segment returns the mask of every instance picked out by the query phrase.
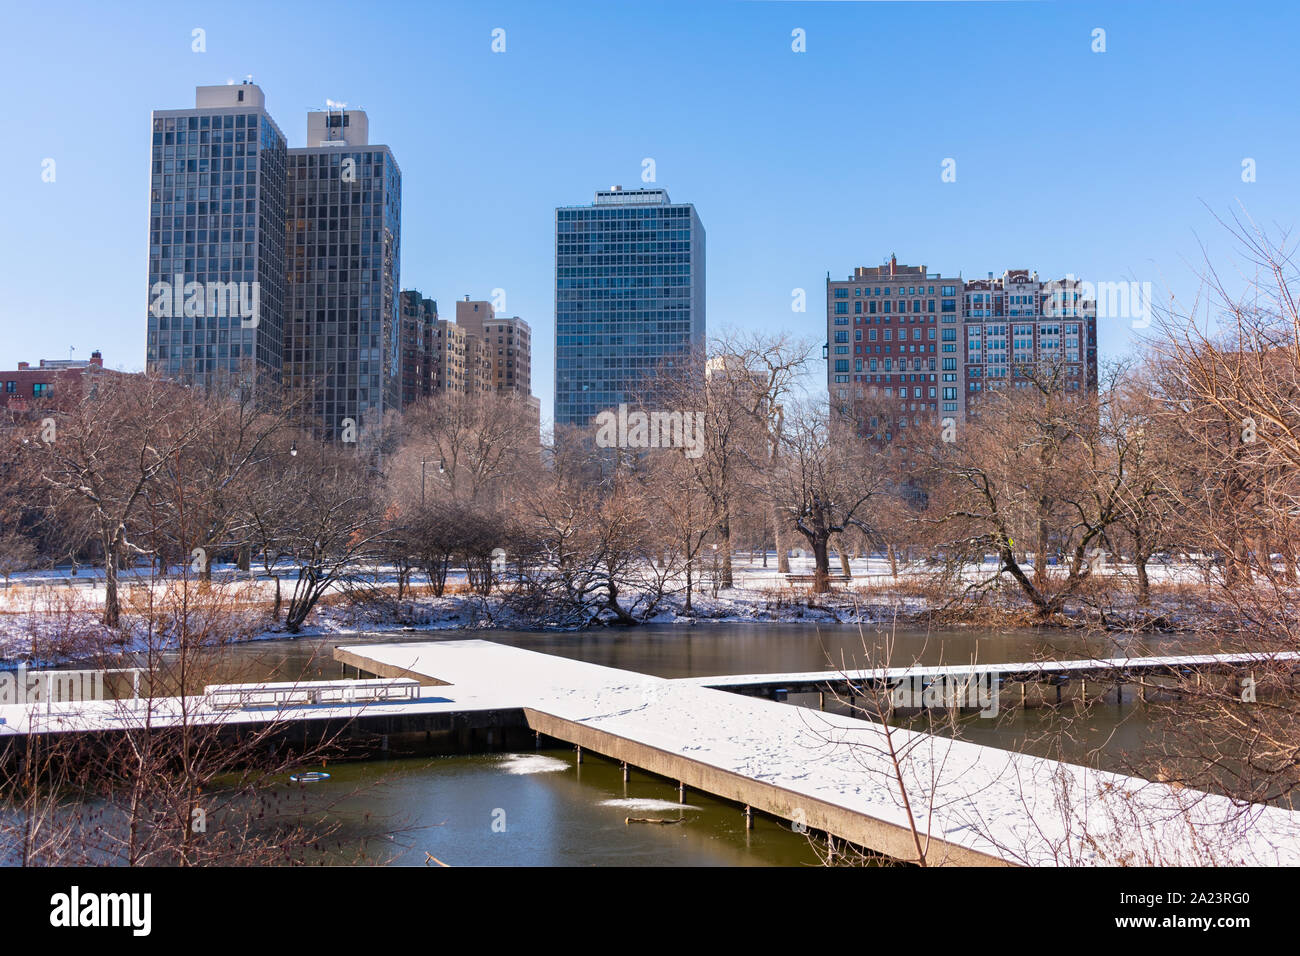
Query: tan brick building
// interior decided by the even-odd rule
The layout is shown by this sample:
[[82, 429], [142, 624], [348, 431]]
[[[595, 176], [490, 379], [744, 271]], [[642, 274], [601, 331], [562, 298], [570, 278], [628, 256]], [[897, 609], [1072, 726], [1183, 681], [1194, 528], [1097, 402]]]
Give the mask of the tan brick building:
[[456, 323], [483, 341], [489, 365], [487, 379], [490, 389], [500, 392], [512, 392], [521, 396], [531, 395], [531, 331], [528, 323], [518, 317], [497, 316], [490, 302], [466, 298], [457, 302]]

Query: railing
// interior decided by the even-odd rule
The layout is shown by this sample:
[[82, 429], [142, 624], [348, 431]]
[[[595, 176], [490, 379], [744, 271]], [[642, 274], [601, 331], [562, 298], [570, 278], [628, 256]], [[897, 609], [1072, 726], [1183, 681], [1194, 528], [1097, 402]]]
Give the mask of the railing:
[[409, 678], [333, 680], [326, 681], [205, 685], [204, 694], [207, 703], [214, 707], [235, 707], [328, 704], [349, 704], [364, 702], [419, 699], [419, 681]]

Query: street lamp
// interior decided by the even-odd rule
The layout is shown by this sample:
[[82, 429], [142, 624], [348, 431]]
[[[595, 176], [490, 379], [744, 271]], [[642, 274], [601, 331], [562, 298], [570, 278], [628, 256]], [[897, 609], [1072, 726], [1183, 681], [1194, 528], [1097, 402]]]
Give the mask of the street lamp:
[[[425, 500], [426, 482], [425, 478], [426, 474], [426, 465], [434, 460], [422, 457], [421, 462], [421, 507], [423, 508], [425, 504]], [[445, 470], [443, 458], [436, 459], [439, 474], [444, 474]]]

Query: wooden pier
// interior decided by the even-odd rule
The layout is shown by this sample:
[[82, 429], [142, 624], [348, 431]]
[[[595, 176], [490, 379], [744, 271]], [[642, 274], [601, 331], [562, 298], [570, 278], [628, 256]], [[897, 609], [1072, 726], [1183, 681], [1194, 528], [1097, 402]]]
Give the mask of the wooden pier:
[[[338, 646], [334, 657], [361, 676], [414, 679], [420, 686], [410, 698], [348, 702], [322, 696], [265, 706], [196, 708], [190, 697], [184, 720], [229, 728], [276, 721], [295, 727], [363, 726], [373, 733], [478, 727], [485, 735], [545, 736], [577, 748], [678, 783], [682, 799], [690, 788], [735, 802], [748, 823], [757, 809], [794, 826], [901, 860], [937, 865], [1092, 865], [1156, 863], [1170, 865], [1300, 865], [1300, 818], [1287, 809], [1239, 805], [1218, 796], [772, 700], [762, 696], [873, 686], [920, 675], [923, 679], [972, 674], [971, 666], [664, 679], [479, 640]], [[1006, 680], [1118, 679], [1209, 673], [1235, 673], [1300, 659], [1300, 655], [1203, 655], [1184, 657], [980, 665], [979, 673], [1001, 687]], [[158, 699], [0, 706], [0, 740], [22, 734], [103, 733], [180, 722], [179, 701]]]
[[[709, 685], [716, 679], [667, 680], [481, 641], [339, 647], [337, 657], [378, 676], [425, 673], [447, 684], [441, 691], [452, 697], [462, 688], [490, 687], [521, 703], [529, 726], [539, 733], [679, 783], [679, 794], [693, 788], [897, 859], [937, 865], [1300, 864], [1300, 819], [1292, 811], [1260, 806], [1243, 808], [1222, 797], [901, 728], [886, 729], [879, 723], [725, 692]], [[739, 678], [741, 686], [797, 685], [790, 675]], [[1193, 666], [1240, 667], [1260, 660], [1226, 661], [1209, 654]], [[1176, 657], [1144, 665], [1148, 671], [1181, 666]], [[1076, 672], [1089, 674], [1100, 662], [1079, 662]]]

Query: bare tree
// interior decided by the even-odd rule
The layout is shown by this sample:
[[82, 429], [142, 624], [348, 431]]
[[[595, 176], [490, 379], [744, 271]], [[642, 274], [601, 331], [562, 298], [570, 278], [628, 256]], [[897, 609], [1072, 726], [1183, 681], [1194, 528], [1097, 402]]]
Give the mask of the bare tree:
[[381, 555], [385, 532], [382, 504], [367, 462], [345, 447], [319, 444], [293, 457], [285, 472], [275, 478], [279, 492], [294, 503], [276, 537], [280, 549], [297, 571], [286, 609], [285, 625], [292, 634], [300, 631], [309, 613], [327, 592], [344, 582], [352, 569]]
[[833, 415], [823, 406], [804, 405], [786, 419], [778, 465], [770, 475], [769, 493], [777, 505], [779, 515], [807, 540], [814, 557], [814, 592], [823, 593], [830, 589], [829, 549], [832, 538], [853, 527], [872, 534], [873, 507], [885, 496], [891, 483], [887, 449], [873, 448], [859, 436], [854, 423]]
[[[1137, 428], [1128, 418], [1103, 416], [1101, 407], [1114, 398], [1107, 387], [1098, 398], [1070, 387], [1062, 363], [1049, 362], [1023, 371], [1026, 388], [987, 390], [953, 442], [932, 442], [930, 503], [925, 520], [944, 531], [941, 547], [952, 579], [961, 579], [970, 563], [979, 563], [986, 548], [995, 551], [999, 565], [992, 575], [977, 574], [965, 593], [982, 594], [1008, 575], [1041, 619], [1057, 614], [1101, 566], [1104, 538], [1139, 497], [1151, 494], [1135, 487], [1128, 463], [1140, 446], [1130, 431], [1118, 443], [1103, 425]], [[1017, 538], [1033, 543], [1033, 567], [1027, 571]], [[1053, 554], [1062, 555], [1061, 570], [1056, 576], [1049, 572]]]
[[117, 573], [135, 555], [149, 553], [136, 542], [133, 529], [152, 483], [167, 466], [188, 451], [205, 430], [206, 417], [188, 413], [193, 396], [179, 386], [143, 376], [112, 376], [99, 379], [76, 402], [52, 417], [53, 428], [40, 436], [32, 435], [23, 446], [29, 456], [27, 465], [44, 482], [46, 507], [52, 510], [71, 508], [85, 516], [102, 551], [105, 580], [104, 625], [117, 628], [122, 620]]

